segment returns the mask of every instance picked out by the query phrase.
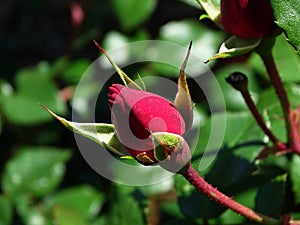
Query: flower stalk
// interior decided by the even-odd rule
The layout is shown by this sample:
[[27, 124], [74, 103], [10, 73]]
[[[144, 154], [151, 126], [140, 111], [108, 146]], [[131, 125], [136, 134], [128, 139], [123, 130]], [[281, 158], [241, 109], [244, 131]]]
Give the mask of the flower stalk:
[[291, 112], [291, 106], [289, 101], [281, 79], [275, 64], [272, 53], [268, 51], [262, 54], [262, 52], [260, 55], [267, 70], [269, 77], [271, 85], [273, 86], [278, 97], [280, 101], [281, 106], [287, 127], [289, 126], [289, 115]]
[[276, 145], [280, 142], [278, 140], [272, 132], [266, 125], [257, 109], [257, 108], [254, 103], [252, 99], [248, 90], [246, 91], [242, 91], [241, 93], [247, 105], [254, 117], [256, 121], [261, 128], [264, 132], [269, 138], [271, 142], [275, 145]]
[[273, 225], [277, 225], [281, 224], [281, 221], [264, 215], [258, 213], [247, 207], [243, 205], [242, 205], [231, 198], [227, 196], [205, 181], [195, 170], [191, 164], [187, 167], [187, 169], [181, 171], [181, 175], [187, 179], [196, 189], [200, 191], [211, 199], [230, 209], [239, 214], [251, 220], [259, 223]]
[[284, 149], [286, 148], [285, 144], [278, 140], [270, 129], [269, 129], [264, 121], [251, 97], [248, 87], [248, 78], [243, 74], [239, 72], [235, 72], [230, 75], [230, 76], [226, 78], [226, 81], [233, 86], [236, 90], [240, 91], [242, 96], [248, 107], [255, 119], [257, 123], [263, 131], [269, 138], [272, 143], [279, 149]]
[[291, 105], [286, 92], [282, 81], [276, 66], [273, 55], [271, 51], [258, 51], [259, 54], [262, 59], [265, 66], [270, 80], [271, 85], [273, 86], [278, 97], [282, 109], [283, 115], [285, 121], [285, 125], [287, 133], [287, 138], [288, 144], [292, 151], [298, 153], [296, 154], [300, 154], [300, 140], [298, 130], [295, 125], [295, 122], [293, 118], [293, 113]]

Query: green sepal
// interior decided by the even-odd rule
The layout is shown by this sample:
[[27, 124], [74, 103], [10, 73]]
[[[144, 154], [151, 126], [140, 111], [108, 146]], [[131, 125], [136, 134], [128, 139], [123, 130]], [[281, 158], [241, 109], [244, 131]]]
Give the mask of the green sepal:
[[[214, 0], [197, 0], [197, 1], [206, 12], [208, 16], [217, 26], [221, 28], [223, 27], [221, 22], [221, 18], [220, 14], [221, 14], [220, 10], [220, 6], [219, 2], [218, 2]], [[201, 15], [200, 19], [203, 18]]]
[[49, 113], [68, 129], [92, 140], [104, 147], [108, 150], [116, 154], [121, 155], [128, 155], [127, 151], [126, 150], [122, 144], [121, 144], [116, 135], [114, 125], [110, 124], [102, 123], [82, 123], [72, 122], [65, 119], [59, 116], [54, 113], [48, 108], [45, 106], [41, 104], [42, 107], [46, 109]]
[[261, 38], [253, 39], [244, 39], [234, 36], [232, 36], [220, 45], [219, 53], [218, 53], [207, 60], [205, 63], [207, 63], [213, 60], [218, 59], [230, 58], [243, 55], [253, 50], [260, 44], [262, 39]]
[[151, 133], [150, 137], [152, 140], [155, 147], [154, 148], [154, 158], [158, 161], [162, 161], [169, 158], [169, 157], [172, 153], [178, 149], [182, 149], [184, 144], [184, 138], [179, 135], [171, 133], [165, 132], [154, 132], [156, 133]]
[[128, 87], [135, 89], [143, 90], [143, 88], [142, 88], [129, 77], [120, 69], [118, 65], [114, 63], [114, 62], [104, 49], [94, 40], [94, 43], [96, 46], [105, 56], [114, 68], [120, 77], [125, 86]]
[[119, 157], [122, 159], [124, 159], [135, 160], [132, 156], [128, 155], [124, 156]]
[[146, 91], [146, 86], [142, 78], [138, 72], [137, 77], [138, 75], [138, 80], [140, 84], [142, 87], [141, 86], [142, 90]]
[[185, 69], [187, 64], [191, 49], [192, 41], [189, 46], [189, 48], [186, 57], [180, 70], [178, 81], [178, 92], [174, 101], [175, 106], [182, 116], [185, 122], [186, 128], [185, 134], [186, 133], [191, 129], [191, 128], [193, 121], [193, 103], [191, 98], [187, 81], [186, 76]]
[[205, 14], [201, 14], [203, 15], [200, 15], [199, 20], [210, 19], [209, 15]]

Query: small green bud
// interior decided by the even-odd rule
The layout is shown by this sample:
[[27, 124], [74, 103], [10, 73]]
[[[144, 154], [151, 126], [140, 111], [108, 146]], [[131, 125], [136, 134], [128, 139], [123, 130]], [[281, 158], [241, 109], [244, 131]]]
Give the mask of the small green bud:
[[248, 79], [246, 75], [240, 72], [235, 72], [231, 74], [225, 79], [227, 83], [231, 84], [233, 88], [234, 88], [239, 91], [246, 91], [248, 88]]

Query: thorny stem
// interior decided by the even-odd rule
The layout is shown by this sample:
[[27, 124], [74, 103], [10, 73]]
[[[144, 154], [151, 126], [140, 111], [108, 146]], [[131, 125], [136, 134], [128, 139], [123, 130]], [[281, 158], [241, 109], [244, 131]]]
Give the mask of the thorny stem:
[[243, 216], [253, 221], [264, 224], [275, 225], [280, 225], [282, 221], [263, 215], [259, 214], [247, 207], [242, 205], [231, 198], [227, 196], [215, 188], [204, 180], [195, 170], [192, 166], [191, 163], [187, 168], [186, 170], [181, 171], [181, 173], [196, 189], [200, 191], [211, 199], [230, 209]]
[[256, 121], [261, 128], [264, 132], [270, 139], [272, 143], [280, 149], [285, 148], [285, 145], [278, 140], [272, 132], [266, 125], [261, 116], [251, 97], [248, 89], [244, 89], [246, 90], [242, 90], [241, 93], [247, 105], [254, 117]]
[[286, 149], [286, 145], [277, 139], [270, 129], [267, 127], [255, 104], [252, 99], [248, 88], [248, 79], [246, 75], [240, 72], [233, 72], [225, 79], [232, 87], [240, 92], [249, 109], [254, 117], [257, 123], [263, 131], [266, 134], [276, 147], [278, 150]]
[[278, 97], [279, 98], [284, 117], [287, 134], [287, 138], [289, 146], [295, 152], [299, 154], [300, 154], [300, 143], [298, 131], [299, 130], [295, 129], [292, 110], [287, 94], [285, 90], [281, 79], [275, 64], [273, 56], [271, 51], [265, 51], [263, 52], [264, 53], [260, 52], [259, 53], [264, 63], [268, 73], [271, 85], [273, 86]]

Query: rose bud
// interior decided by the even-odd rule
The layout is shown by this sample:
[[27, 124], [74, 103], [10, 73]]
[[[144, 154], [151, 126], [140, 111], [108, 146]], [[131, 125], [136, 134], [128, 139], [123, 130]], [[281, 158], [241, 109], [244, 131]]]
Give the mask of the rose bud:
[[225, 30], [234, 35], [242, 38], [249, 39], [258, 38], [268, 36], [274, 32], [276, 28], [275, 19], [270, 2], [270, 0], [221, 0], [221, 19]]
[[145, 91], [132, 89], [118, 84], [113, 84], [109, 89], [109, 95], [108, 93], [109, 101], [108, 101], [112, 114], [112, 122], [114, 125], [117, 136], [122, 144], [126, 148], [130, 155], [144, 165], [152, 165], [160, 161], [155, 158], [154, 149], [155, 147], [150, 136], [152, 133], [159, 132], [167, 132], [182, 136], [185, 134], [185, 124], [184, 120], [179, 112], [171, 102], [161, 96]]
[[227, 83], [229, 83], [234, 88], [239, 91], [247, 91], [248, 87], [248, 79], [246, 75], [240, 72], [234, 72], [231, 74], [225, 79]]

